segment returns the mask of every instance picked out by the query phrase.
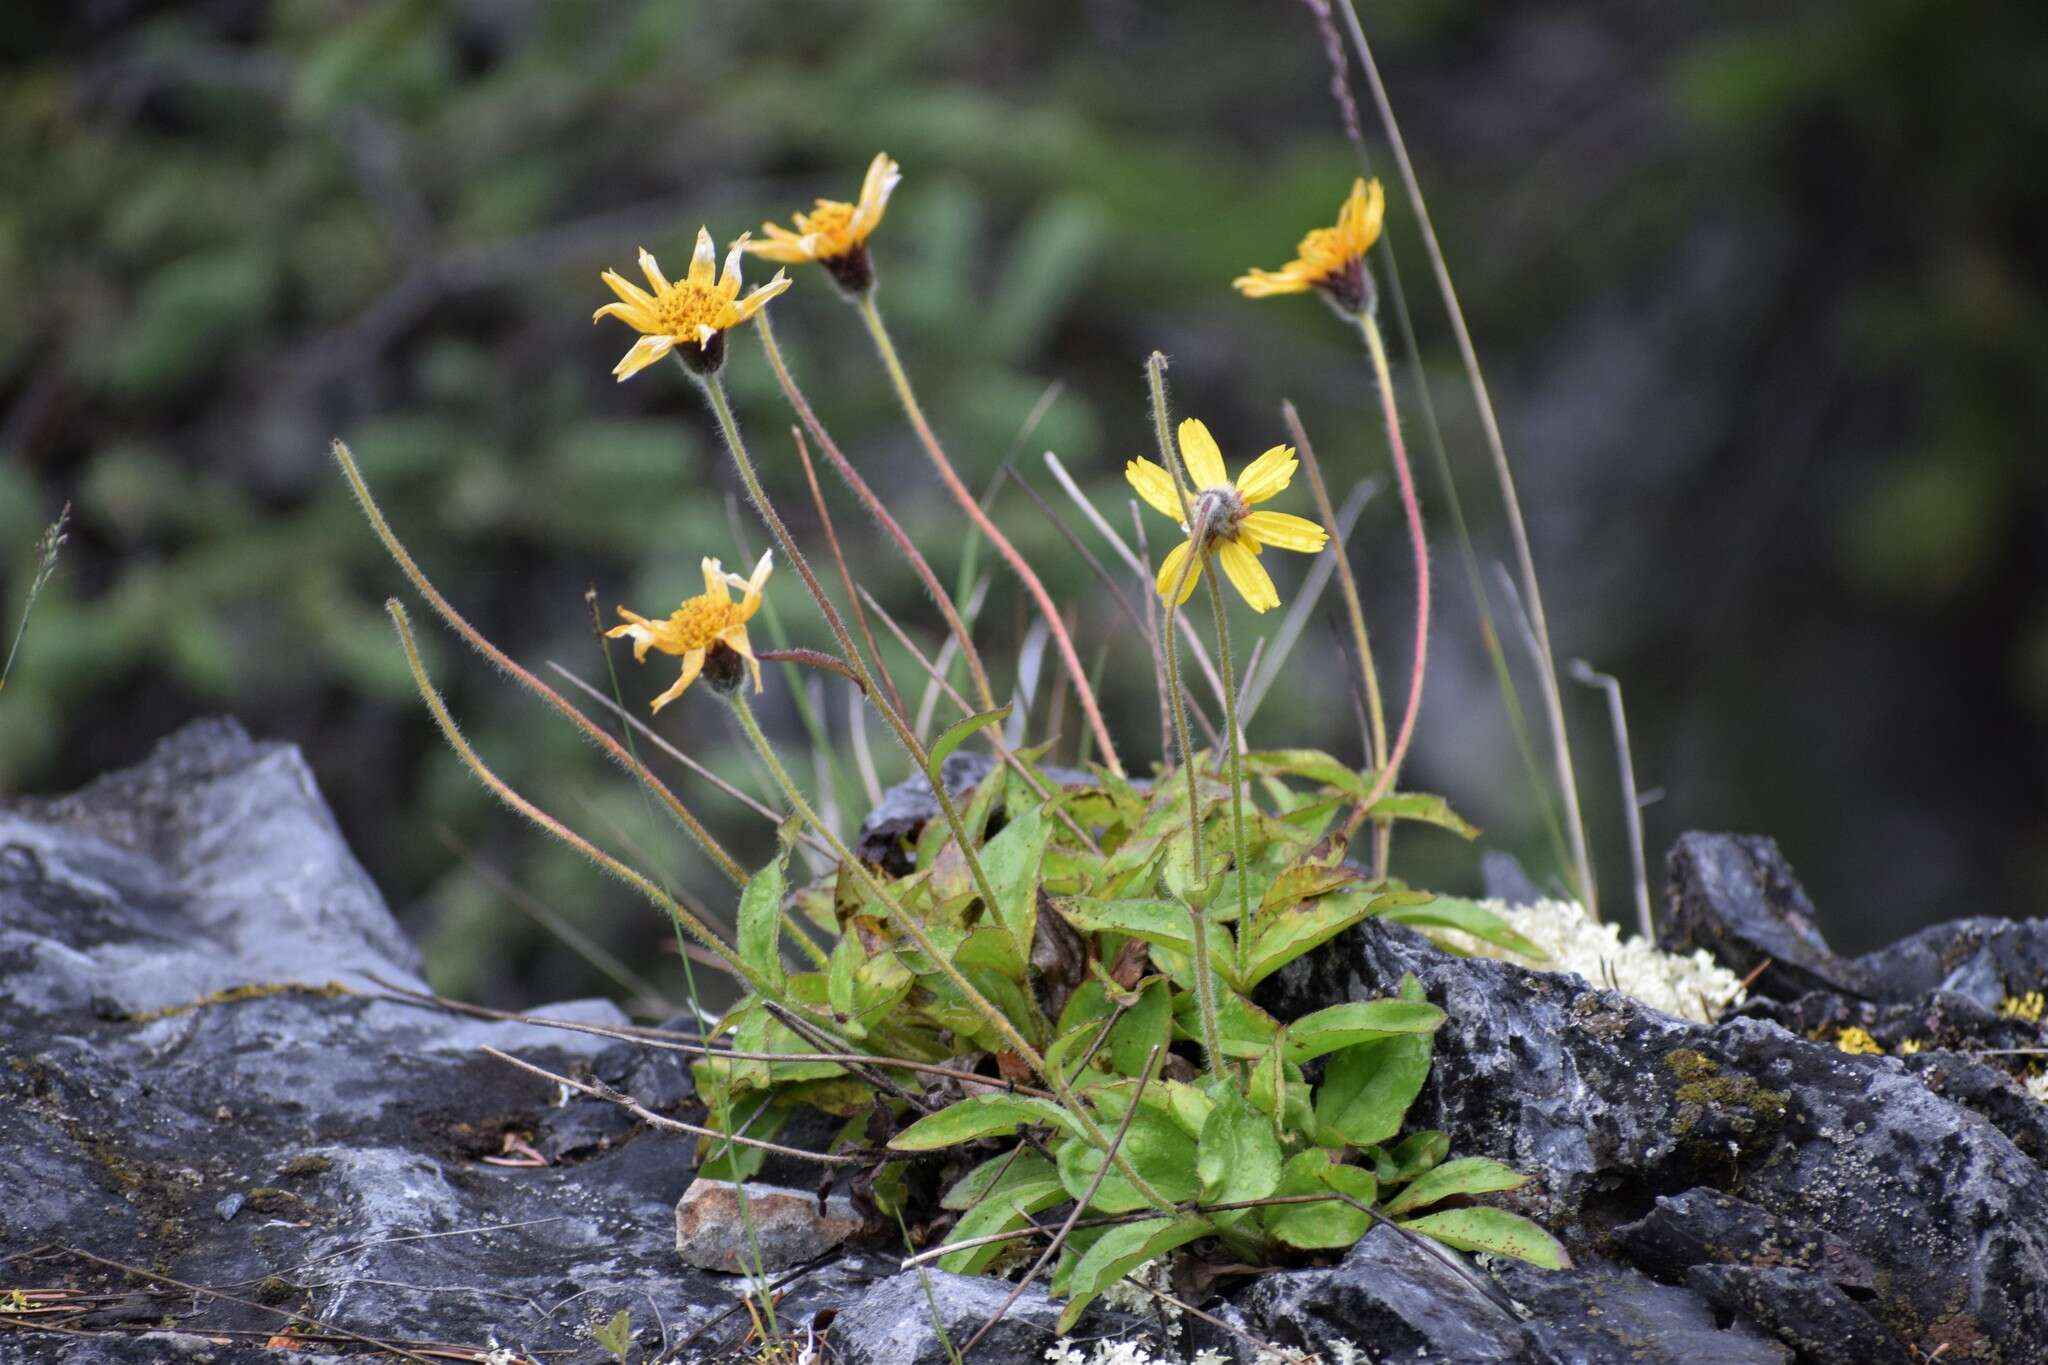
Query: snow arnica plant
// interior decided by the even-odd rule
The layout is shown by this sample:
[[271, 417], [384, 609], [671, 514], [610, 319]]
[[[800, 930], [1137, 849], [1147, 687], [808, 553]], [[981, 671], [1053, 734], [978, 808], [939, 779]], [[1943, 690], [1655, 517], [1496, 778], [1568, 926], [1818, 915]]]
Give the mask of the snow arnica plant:
[[[922, 409], [881, 312], [885, 212], [903, 177], [893, 159], [876, 155], [854, 202], [827, 200], [720, 252], [708, 227], [677, 277], [641, 249], [638, 281], [607, 270], [597, 320], [638, 334], [613, 371], [620, 381], [689, 383], [702, 395], [774, 548], [742, 574], [705, 555], [702, 590], [662, 617], [618, 605], [610, 636], [677, 661], [679, 674], [638, 673], [657, 713], [698, 687], [720, 698], [778, 788], [787, 813], [775, 861], [745, 870], [631, 747], [481, 637], [429, 583], [387, 524], [345, 445], [334, 450], [377, 533], [432, 608], [487, 657], [575, 724], [664, 804], [735, 886], [730, 941], [656, 883], [511, 791], [467, 743], [426, 674], [404, 608], [387, 606], [427, 706], [464, 762], [507, 804], [643, 894], [745, 988], [695, 1039], [700, 1176], [746, 1185], [791, 1117], [810, 1109], [844, 1121], [834, 1140], [805, 1155], [838, 1172], [883, 1226], [902, 1225], [912, 1263], [1016, 1273], [1019, 1292], [1047, 1269], [1070, 1324], [1095, 1297], [1148, 1261], [1170, 1256], [1244, 1268], [1344, 1250], [1378, 1222], [1446, 1248], [1563, 1265], [1564, 1250], [1543, 1228], [1475, 1196], [1516, 1188], [1526, 1177], [1487, 1158], [1450, 1159], [1460, 1134], [1403, 1130], [1445, 1016], [1409, 978], [1390, 996], [1279, 1018], [1257, 1004], [1261, 982], [1369, 915], [1473, 935], [1540, 957], [1540, 951], [1475, 903], [1437, 898], [1387, 875], [1390, 832], [1402, 820], [1473, 833], [1439, 798], [1397, 788], [1422, 693], [1428, 620], [1428, 560], [1369, 263], [1386, 201], [1377, 179], [1330, 186], [1336, 221], [1302, 237], [1293, 261], [1234, 281], [1250, 300], [1315, 294], [1364, 348], [1353, 418], [1378, 407], [1414, 553], [1417, 593], [1411, 672], [1391, 741], [1360, 602], [1325, 482], [1292, 407], [1287, 444], [1169, 413], [1165, 356], [1145, 360], [1131, 409], [1148, 405], [1152, 448], [1122, 464], [1131, 491], [1175, 529], [1156, 565], [1145, 565], [1063, 479], [1144, 588], [1140, 639], [1158, 681], [1166, 753], [1148, 776], [1129, 771], [1071, 638], [1068, 616], [958, 474]], [[834, 287], [853, 310], [935, 474], [1029, 597], [1086, 723], [1078, 766], [1053, 771], [1012, 731], [961, 607], [803, 396], [771, 324], [772, 301], [791, 287]], [[837, 605], [766, 492], [724, 383], [726, 366], [765, 362], [815, 446], [921, 581], [951, 640], [936, 662], [897, 636], [959, 716], [934, 734], [906, 706], [817, 499], [845, 599]], [[1331, 555], [1361, 672], [1370, 766], [1361, 771], [1325, 752], [1251, 748], [1240, 734], [1241, 677], [1224, 583], [1256, 614], [1284, 604], [1274, 573]], [[752, 711], [768, 658], [850, 678], [930, 785], [936, 817], [882, 856], [859, 857], [804, 790]], [[757, 650], [747, 631], [775, 569], [800, 577], [823, 628], [809, 649]], [[989, 749], [986, 777], [948, 784], [947, 760], [967, 744]], [[804, 884], [789, 856], [802, 843], [830, 873]], [[742, 277], [751, 256], [786, 268], [749, 291]], [[1182, 606], [1206, 592], [1209, 640]], [[772, 1336], [774, 1299], [762, 1283], [755, 1301]]]

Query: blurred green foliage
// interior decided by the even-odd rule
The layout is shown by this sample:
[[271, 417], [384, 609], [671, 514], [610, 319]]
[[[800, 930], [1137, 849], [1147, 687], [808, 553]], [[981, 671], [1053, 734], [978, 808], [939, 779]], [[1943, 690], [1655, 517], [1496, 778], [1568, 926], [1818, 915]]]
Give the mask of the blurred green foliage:
[[[454, 991], [528, 997], [605, 985], [462, 867], [440, 830], [621, 950], [652, 952], [662, 927], [502, 817], [431, 736], [378, 605], [402, 587], [328, 465], [327, 440], [348, 437], [398, 529], [442, 589], [517, 658], [604, 680], [583, 590], [651, 612], [689, 592], [700, 554], [748, 560], [761, 542], [688, 387], [660, 369], [620, 387], [606, 373], [630, 338], [585, 320], [639, 245], [680, 261], [701, 221], [721, 238], [854, 187], [877, 148], [907, 170], [875, 251], [897, 340], [957, 464], [985, 486], [1003, 461], [1054, 497], [1036, 456], [1054, 448], [1123, 527], [1122, 460], [1148, 447], [1138, 363], [1167, 349], [1179, 410], [1206, 418], [1233, 455], [1279, 440], [1277, 400], [1296, 399], [1338, 491], [1383, 469], [1360, 358], [1311, 302], [1245, 303], [1226, 284], [1328, 217], [1353, 173], [1307, 10], [1291, 5], [1070, 3], [460, 5], [447, 0], [196, 0], [178, 5], [13, 6], [0, 26], [0, 601], [11, 629], [37, 533], [69, 496], [78, 522], [0, 707], [0, 790], [60, 788], [137, 755], [180, 720], [221, 709], [306, 748], [349, 834]], [[2048, 122], [2038, 6], [1894, 0], [1691, 14], [1583, 4], [1524, 13], [1447, 0], [1386, 12], [1365, 5], [1502, 405], [1560, 641], [1628, 682], [1643, 782], [1671, 789], [1653, 832], [1704, 822], [1776, 831], [1827, 902], [1883, 893], [1923, 916], [2013, 897], [2048, 874], [2048, 575], [2042, 562], [2044, 307], [2038, 259]], [[570, 733], [433, 635], [430, 661], [480, 749], [542, 803], [722, 909], [727, 892]], [[794, 366], [827, 423], [951, 579], [968, 551], [957, 515], [930, 479], [849, 313], [815, 272], [773, 306]], [[1471, 604], [1447, 572], [1437, 676], [1416, 770], [1549, 876], [1533, 808], [1473, 653]], [[1107, 700], [1135, 768], [1157, 751], [1151, 680], [1076, 555], [1013, 488], [998, 513], [1109, 660]], [[1502, 553], [1488, 478], [1399, 196], [1391, 217], [1483, 562]], [[1260, 719], [1259, 743], [1356, 750], [1347, 675], [1321, 622]], [[781, 401], [749, 337], [728, 369], [740, 415], [798, 532], [819, 544]], [[821, 470], [855, 574], [931, 649], [941, 634], [912, 577]], [[1380, 641], [1401, 640], [1410, 603], [1396, 519], [1382, 498], [1353, 538]], [[1611, 879], [1621, 858], [1597, 701], [1574, 699], [1581, 767]], [[662, 732], [752, 790], [764, 790], [708, 701], [664, 712]], [[1006, 681], [1028, 618], [998, 573], [978, 633]], [[773, 832], [701, 784], [682, 786], [752, 863]], [[1406, 855], [1418, 881], [1469, 881], [1468, 855], [1417, 836]], [[1928, 844], [1902, 884], [1869, 865], [1870, 831]], [[821, 643], [787, 574], [772, 589], [791, 637]], [[1079, 738], [1040, 687], [1034, 730]], [[620, 663], [629, 707], [667, 683]], [[870, 743], [884, 784], [906, 769], [878, 728]], [[853, 764], [842, 764], [841, 821], [859, 817]], [[780, 678], [769, 716], [801, 743]], [[847, 712], [836, 683], [820, 699], [836, 737]], [[1019, 429], [1052, 383], [1061, 387], [1027, 440]]]

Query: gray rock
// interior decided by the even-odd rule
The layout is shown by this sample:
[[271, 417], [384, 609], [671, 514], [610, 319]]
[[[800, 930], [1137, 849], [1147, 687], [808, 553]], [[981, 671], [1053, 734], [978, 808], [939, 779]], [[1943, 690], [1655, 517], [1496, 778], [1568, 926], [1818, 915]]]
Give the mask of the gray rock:
[[1385, 996], [1411, 971], [1451, 1020], [1438, 1035], [1435, 1068], [1409, 1122], [1448, 1131], [1463, 1154], [1491, 1155], [1538, 1177], [1508, 1201], [1560, 1234], [1574, 1253], [1597, 1253], [1613, 1227], [1643, 1217], [1661, 1192], [1707, 1187], [1734, 1194], [1776, 1216], [1819, 1229], [1876, 1267], [1879, 1290], [1868, 1310], [1899, 1340], [1929, 1352], [1951, 1341], [1946, 1358], [2026, 1362], [2048, 1359], [2048, 1175], [1984, 1117], [1934, 1093], [1896, 1059], [1845, 1054], [1757, 1019], [1733, 1019], [1711, 1028], [1674, 1019], [1572, 977], [1446, 955], [1409, 930], [1370, 920], [1276, 975], [1261, 988], [1261, 1002], [1287, 1016], [1339, 1000]]
[[1613, 1242], [1636, 1265], [1664, 1279], [1683, 1282], [1692, 1266], [1709, 1265], [1787, 1266], [1822, 1273], [1830, 1282], [1863, 1290], [1875, 1289], [1876, 1275], [1869, 1260], [1817, 1229], [1770, 1213], [1744, 1200], [1702, 1187], [1676, 1196], [1660, 1196], [1641, 1220], [1614, 1229]]
[[1980, 917], [1937, 924], [1855, 960], [1860, 970], [1880, 985], [1887, 1000], [1906, 1000], [1940, 990], [1967, 996], [1988, 1010], [1995, 1010], [2005, 997], [2042, 989], [2048, 978], [2048, 920], [2036, 919], [2020, 921]]
[[1571, 1273], [1552, 1273], [1511, 1262], [1495, 1262], [1493, 1273], [1507, 1291], [1530, 1312], [1526, 1326], [1536, 1358], [1559, 1365], [1788, 1365], [1794, 1352], [1739, 1317], [1725, 1321], [1709, 1301], [1689, 1289], [1659, 1283], [1634, 1270], [1613, 1263], [1587, 1259], [1577, 1264]]
[[[865, 1295], [838, 1314], [829, 1335], [848, 1365], [947, 1365], [949, 1358], [938, 1332], [940, 1328], [957, 1351], [1002, 1305], [1014, 1286], [988, 1277], [957, 1275], [935, 1270], [900, 1272], [874, 1285]], [[975, 1347], [974, 1365], [1041, 1365], [1045, 1350], [1057, 1339], [1053, 1328], [1062, 1310], [1036, 1285], [1019, 1298], [1005, 1318]]]
[[1796, 1348], [1802, 1365], [1913, 1365], [1913, 1356], [1858, 1304], [1821, 1273], [1790, 1266], [1701, 1265], [1688, 1272], [1687, 1281], [1725, 1311], [1744, 1314]]
[[[506, 1345], [577, 1365], [609, 1359], [583, 1334], [587, 1322], [627, 1309], [644, 1354], [675, 1345], [737, 1303], [746, 1282], [677, 1265], [672, 1207], [692, 1177], [692, 1142], [616, 1123], [614, 1107], [575, 1098], [477, 1053], [486, 1043], [562, 1071], [584, 1070], [671, 1109], [688, 1101], [674, 1060], [562, 1030], [457, 1019], [364, 993], [369, 977], [418, 986], [418, 958], [340, 840], [296, 752], [214, 722], [180, 731], [143, 764], [55, 801], [14, 802], [0, 811], [0, 1285], [65, 1286], [113, 1295], [82, 1325], [110, 1334], [96, 1339], [6, 1333], [5, 1359], [126, 1360], [283, 1360], [291, 1356], [207, 1342], [217, 1332], [274, 1332], [299, 1313], [371, 1337]], [[852, 1254], [790, 1285], [780, 1311], [786, 1323], [850, 1301], [894, 1262]], [[490, 1165], [508, 1131], [524, 1134], [558, 1162], [540, 1170]], [[187, 1292], [86, 1259], [81, 1252], [189, 1283], [217, 1286], [256, 1307]], [[682, 1358], [698, 1359], [736, 1344], [749, 1325], [741, 1313], [696, 1339]], [[622, 1022], [610, 1003], [581, 1001], [535, 1011], [588, 1022]], [[322, 1345], [299, 1359], [340, 1359], [342, 1350]]]
[[1816, 989], [1873, 999], [1879, 987], [1865, 968], [1832, 952], [1816, 928], [1814, 909], [1775, 842], [1769, 837], [1695, 832], [1682, 835], [1666, 857], [1669, 886], [1659, 943], [1668, 950], [1684, 953], [1703, 948], [1741, 976], [1763, 969], [1748, 987], [1752, 995], [1789, 1001]]

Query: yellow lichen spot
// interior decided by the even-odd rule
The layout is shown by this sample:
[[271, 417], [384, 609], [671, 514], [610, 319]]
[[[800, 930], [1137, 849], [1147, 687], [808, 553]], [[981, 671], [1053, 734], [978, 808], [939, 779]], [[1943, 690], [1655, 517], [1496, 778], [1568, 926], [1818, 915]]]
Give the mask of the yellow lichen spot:
[[1883, 1055], [1884, 1050], [1867, 1031], [1857, 1026], [1846, 1026], [1836, 1030], [1835, 1045], [1841, 1052], [1852, 1054]]
[[2036, 990], [2016, 996], [2008, 995], [2000, 1004], [1998, 1011], [2000, 1016], [2038, 1025], [2048, 1004], [2043, 992]]
[[1918, 1055], [1922, 1050], [1924, 1045], [1922, 1041], [1916, 1038], [1908, 1038], [1901, 1041], [1897, 1049], [1901, 1055]]

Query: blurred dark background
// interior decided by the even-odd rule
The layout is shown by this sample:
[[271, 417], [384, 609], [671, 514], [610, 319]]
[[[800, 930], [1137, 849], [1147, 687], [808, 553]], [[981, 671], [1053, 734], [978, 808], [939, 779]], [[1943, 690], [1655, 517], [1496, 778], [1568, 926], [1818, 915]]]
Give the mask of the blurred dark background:
[[[985, 487], [1005, 458], [1102, 554], [1042, 465], [1053, 449], [1124, 529], [1123, 461], [1150, 449], [1139, 364], [1164, 348], [1180, 412], [1206, 418], [1234, 464], [1282, 438], [1276, 404], [1294, 398], [1335, 485], [1382, 480], [1352, 539], [1390, 694], [1405, 671], [1413, 586], [1366, 369], [1355, 340], [1312, 300], [1243, 301], [1227, 282], [1330, 219], [1354, 172], [1309, 10], [1292, 3], [547, 4], [539, 0], [88, 0], [0, 14], [0, 601], [12, 636], [40, 529], [71, 499], [73, 533], [0, 702], [0, 791], [58, 791], [138, 756], [183, 720], [220, 711], [304, 748], [353, 843], [452, 992], [520, 1002], [617, 988], [516, 901], [568, 922], [675, 991], [675, 955], [657, 918], [498, 809], [443, 748], [412, 692], [380, 605], [404, 585], [356, 512], [325, 450], [335, 434], [353, 443], [398, 528], [442, 588], [517, 658], [604, 680], [583, 591], [658, 614], [695, 587], [699, 555], [749, 561], [761, 545], [699, 403], [666, 366], [615, 386], [627, 330], [587, 319], [642, 243], [680, 270], [700, 221], [723, 239], [827, 195], [848, 198], [878, 147], [907, 173], [875, 246], [885, 310], [955, 462]], [[1557, 648], [1622, 678], [1654, 867], [1674, 834], [1698, 826], [1771, 832], [1801, 871], [1836, 945], [1861, 950], [1943, 917], [2037, 912], [2048, 870], [2048, 299], [2048, 8], [2030, 0], [1648, 5], [1410, 0], [1362, 5], [1469, 315], [1514, 460]], [[1440, 593], [1428, 694], [1409, 784], [1442, 792], [1549, 886], [1562, 871], [1507, 723], [1411, 396]], [[722, 910], [731, 893], [590, 749], [427, 624], [435, 672], [481, 751], [546, 807]], [[813, 403], [950, 579], [962, 571], [965, 528], [913, 445], [852, 316], [813, 269], [773, 309]], [[996, 512], [1077, 614], [1133, 768], [1159, 754], [1149, 664], [1087, 568], [1014, 484]], [[1455, 472], [1488, 583], [1508, 544], [1473, 410], [1408, 210], [1390, 174], [1390, 214]], [[1254, 741], [1361, 755], [1333, 590], [1255, 723]], [[1628, 865], [1603, 700], [1564, 683], [1606, 908], [1629, 915]], [[821, 545], [778, 392], [744, 332], [727, 370], [737, 405], [798, 533]], [[840, 685], [817, 691], [837, 770], [826, 768], [774, 674], [766, 712], [849, 827], [865, 800]], [[855, 573], [931, 649], [940, 623], [849, 496], [823, 475]], [[695, 693], [660, 717], [662, 732], [753, 791], [764, 789], [714, 699]], [[1477, 889], [1477, 851], [1426, 830], [1397, 845], [1397, 868], [1448, 891]], [[1017, 592], [996, 572], [977, 631], [1001, 684], [1029, 649]], [[685, 775], [675, 781], [750, 862], [773, 846], [765, 823]], [[1082, 731], [1070, 704], [1056, 720], [1043, 672], [1031, 727], [1070, 758]], [[793, 642], [828, 643], [788, 574], [771, 598]], [[674, 674], [618, 656], [636, 710]], [[868, 742], [882, 784], [906, 768], [878, 724]]]

